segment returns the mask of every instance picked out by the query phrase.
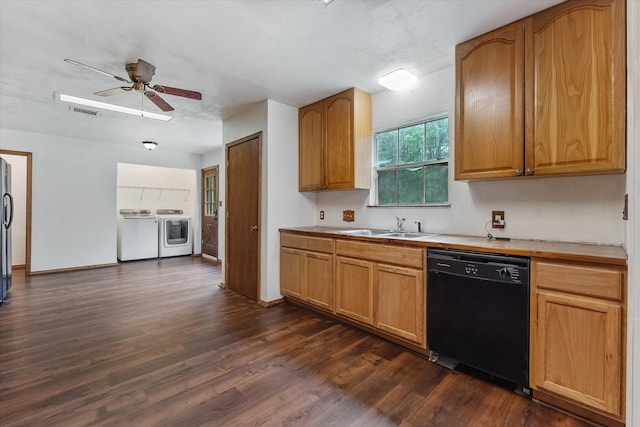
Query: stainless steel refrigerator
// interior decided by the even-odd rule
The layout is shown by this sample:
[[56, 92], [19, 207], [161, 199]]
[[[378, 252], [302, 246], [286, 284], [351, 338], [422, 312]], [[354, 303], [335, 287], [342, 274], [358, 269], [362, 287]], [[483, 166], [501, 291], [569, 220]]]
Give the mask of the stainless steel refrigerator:
[[0, 193], [1, 197], [0, 208], [0, 251], [1, 255], [0, 262], [0, 302], [2, 302], [7, 298], [8, 292], [11, 287], [12, 264], [11, 257], [11, 227], [14, 209], [13, 198], [11, 194], [11, 165], [4, 159], [0, 156]]

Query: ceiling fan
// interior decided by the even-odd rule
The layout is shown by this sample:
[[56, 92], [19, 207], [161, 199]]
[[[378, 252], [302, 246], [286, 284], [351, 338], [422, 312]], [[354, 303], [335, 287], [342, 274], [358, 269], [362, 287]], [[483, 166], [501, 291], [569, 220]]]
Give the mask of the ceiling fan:
[[131, 86], [123, 86], [111, 89], [95, 92], [96, 95], [103, 96], [110, 96], [124, 92], [128, 92], [133, 90], [141, 92], [159, 108], [163, 111], [171, 111], [175, 109], [157, 94], [159, 93], [184, 97], [197, 100], [201, 100], [202, 96], [200, 92], [193, 91], [161, 85], [151, 85], [151, 80], [155, 73], [155, 66], [141, 59], [136, 63], [127, 63], [125, 68], [130, 79], [124, 78], [81, 63], [71, 59], [64, 59], [65, 62], [83, 67], [126, 83], [131, 84]]

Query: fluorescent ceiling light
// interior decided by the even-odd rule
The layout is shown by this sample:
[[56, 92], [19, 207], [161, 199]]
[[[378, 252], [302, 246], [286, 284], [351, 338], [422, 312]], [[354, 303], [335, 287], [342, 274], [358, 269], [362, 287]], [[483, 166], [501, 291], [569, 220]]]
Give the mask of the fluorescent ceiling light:
[[382, 86], [388, 89], [393, 91], [409, 89], [414, 85], [417, 79], [415, 75], [403, 69], [398, 69], [379, 78], [378, 83]]
[[60, 101], [72, 103], [119, 112], [133, 115], [141, 117], [151, 118], [164, 121], [168, 121], [173, 118], [170, 116], [148, 112], [142, 110], [120, 106], [101, 102], [83, 98], [76, 97], [60, 93], [57, 93], [56, 96]]

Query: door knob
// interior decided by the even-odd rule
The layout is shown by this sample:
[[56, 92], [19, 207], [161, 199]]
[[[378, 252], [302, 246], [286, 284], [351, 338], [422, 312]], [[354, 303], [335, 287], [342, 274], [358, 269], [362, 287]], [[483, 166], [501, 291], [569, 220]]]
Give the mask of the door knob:
[[258, 230], [258, 226], [256, 225], [250, 227], [250, 231], [256, 231]]

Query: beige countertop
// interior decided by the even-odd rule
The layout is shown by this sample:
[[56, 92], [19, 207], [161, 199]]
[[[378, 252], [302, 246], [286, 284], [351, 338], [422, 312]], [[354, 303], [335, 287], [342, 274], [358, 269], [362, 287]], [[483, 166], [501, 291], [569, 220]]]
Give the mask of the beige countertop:
[[627, 254], [622, 246], [593, 244], [514, 239], [508, 241], [498, 240], [490, 240], [485, 237], [469, 236], [446, 234], [437, 234], [416, 239], [352, 235], [344, 234], [340, 232], [350, 228], [309, 226], [305, 227], [290, 227], [281, 228], [280, 231], [284, 231], [321, 237], [326, 237], [409, 246], [436, 247], [518, 255], [533, 257], [611, 264], [627, 266]]

